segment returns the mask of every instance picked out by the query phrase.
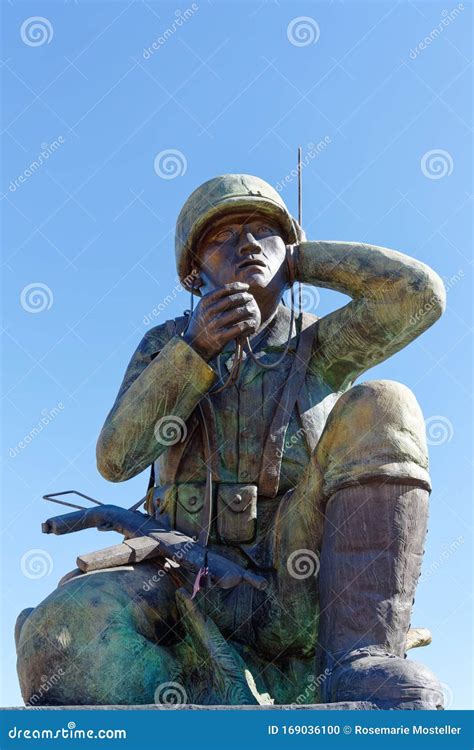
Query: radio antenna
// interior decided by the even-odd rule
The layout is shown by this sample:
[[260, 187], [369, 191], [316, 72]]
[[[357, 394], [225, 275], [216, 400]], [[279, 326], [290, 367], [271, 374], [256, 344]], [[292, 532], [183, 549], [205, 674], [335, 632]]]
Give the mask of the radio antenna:
[[302, 223], [302, 150], [299, 145], [297, 155], [297, 161], [298, 183], [298, 222], [301, 227]]
[[[302, 226], [302, 150], [300, 145], [297, 152], [297, 163], [298, 185], [298, 223], [301, 228]], [[299, 315], [301, 318], [302, 312], [302, 285], [299, 281], [299, 294], [298, 298], [299, 310]]]

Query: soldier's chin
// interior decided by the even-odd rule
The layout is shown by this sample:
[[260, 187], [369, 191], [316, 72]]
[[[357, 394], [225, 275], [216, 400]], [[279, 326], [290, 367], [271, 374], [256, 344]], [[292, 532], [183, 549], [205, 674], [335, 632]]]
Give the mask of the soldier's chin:
[[268, 284], [267, 269], [262, 266], [245, 266], [239, 270], [237, 276], [239, 281], [247, 283], [251, 286], [265, 286]]

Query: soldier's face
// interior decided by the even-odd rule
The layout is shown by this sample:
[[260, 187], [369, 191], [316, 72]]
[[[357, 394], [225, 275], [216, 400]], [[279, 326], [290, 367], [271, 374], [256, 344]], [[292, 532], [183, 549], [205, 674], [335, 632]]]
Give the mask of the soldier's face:
[[274, 220], [261, 215], [231, 214], [214, 223], [201, 238], [198, 244], [198, 262], [199, 274], [202, 282], [201, 293], [204, 294], [233, 281], [239, 281], [249, 284], [250, 292], [257, 296], [265, 290], [266, 295], [281, 295], [288, 282], [286, 259], [286, 246], [280, 226]]

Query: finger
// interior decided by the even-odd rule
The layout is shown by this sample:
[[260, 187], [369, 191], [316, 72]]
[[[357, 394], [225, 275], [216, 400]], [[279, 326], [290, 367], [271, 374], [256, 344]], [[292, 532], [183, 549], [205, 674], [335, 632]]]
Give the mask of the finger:
[[222, 297], [230, 295], [236, 292], [242, 291], [246, 291], [249, 289], [249, 285], [245, 283], [241, 282], [232, 282], [208, 293], [208, 294], [203, 297], [201, 301], [205, 299], [213, 302]]
[[213, 319], [213, 327], [215, 331], [219, 333], [223, 329], [243, 320], [253, 319], [256, 322], [255, 311], [245, 306], [241, 306], [228, 311], [222, 312]]
[[255, 328], [256, 322], [252, 320], [244, 320], [228, 328], [225, 332], [220, 335], [220, 339], [222, 346], [223, 346], [231, 340], [243, 335], [250, 335], [255, 332]]
[[207, 311], [209, 314], [216, 315], [220, 312], [231, 309], [238, 306], [244, 306], [246, 303], [253, 302], [254, 298], [252, 294], [243, 291], [231, 295], [220, 298], [215, 302], [207, 306]]

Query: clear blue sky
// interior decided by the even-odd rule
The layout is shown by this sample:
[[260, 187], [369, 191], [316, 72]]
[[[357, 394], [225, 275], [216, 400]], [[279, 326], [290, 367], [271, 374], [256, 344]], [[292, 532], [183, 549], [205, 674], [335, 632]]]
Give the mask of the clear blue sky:
[[[448, 308], [442, 320], [408, 348], [366, 375], [400, 380], [414, 390], [430, 426], [433, 491], [423, 577], [418, 589], [412, 624], [432, 629], [433, 645], [412, 654], [437, 671], [453, 708], [470, 708], [471, 588], [471, 329], [471, 89], [470, 4], [389, 2], [188, 2], [62, 2], [3, 0], [3, 173], [2, 177], [4, 325], [2, 557], [3, 638], [4, 660], [1, 705], [18, 705], [21, 700], [16, 678], [13, 627], [17, 612], [42, 600], [74, 564], [76, 555], [119, 540], [93, 531], [63, 538], [42, 536], [39, 524], [55, 510], [40, 499], [43, 493], [75, 488], [111, 503], [130, 504], [144, 493], [145, 475], [119, 486], [105, 482], [95, 468], [95, 441], [133, 351], [150, 324], [145, 317], [171, 292], [175, 298], [152, 324], [182, 313], [189, 303], [186, 293], [177, 291], [173, 239], [175, 217], [188, 194], [206, 179], [224, 172], [253, 172], [277, 186], [294, 169], [296, 146], [327, 141], [304, 170], [304, 222], [309, 238], [366, 241], [403, 251], [431, 265], [448, 282]], [[325, 290], [315, 313], [321, 316], [345, 300], [342, 296]], [[290, 208], [296, 211], [296, 185], [294, 179], [281, 191]], [[170, 149], [180, 152], [171, 162], [156, 155]], [[289, 23], [300, 16], [310, 17], [303, 26]]]

